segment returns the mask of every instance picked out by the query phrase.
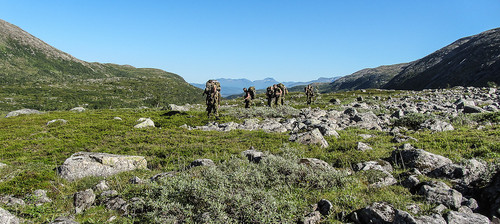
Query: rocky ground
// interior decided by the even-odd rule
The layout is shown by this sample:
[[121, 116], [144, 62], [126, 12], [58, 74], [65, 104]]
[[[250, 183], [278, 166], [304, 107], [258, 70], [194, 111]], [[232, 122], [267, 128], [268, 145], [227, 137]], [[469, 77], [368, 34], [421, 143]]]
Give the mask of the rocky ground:
[[[378, 188], [393, 185], [401, 185], [430, 204], [436, 204], [431, 213], [422, 214], [419, 205], [410, 206], [406, 209], [412, 213], [398, 209], [386, 202], [375, 202], [349, 214], [342, 214], [345, 220], [349, 220], [355, 223], [500, 223], [500, 185], [499, 164], [476, 159], [454, 162], [450, 159], [413, 146], [419, 139], [404, 135], [409, 130], [428, 130], [439, 132], [454, 130], [452, 123], [466, 114], [476, 114], [496, 112], [500, 109], [500, 92], [495, 88], [460, 88], [437, 90], [426, 90], [419, 92], [403, 92], [401, 96], [391, 96], [357, 97], [355, 101], [347, 104], [341, 104], [340, 99], [331, 99], [330, 103], [338, 106], [334, 109], [305, 108], [299, 110], [291, 108], [284, 116], [246, 118], [240, 123], [235, 122], [219, 123], [215, 121], [203, 126], [180, 126], [189, 130], [219, 131], [244, 130], [262, 130], [269, 132], [289, 133], [289, 141], [318, 145], [325, 148], [330, 145], [324, 136], [339, 137], [338, 131], [354, 127], [365, 129], [382, 131], [393, 137], [392, 141], [399, 144], [399, 148], [394, 148], [390, 157], [374, 161], [365, 161], [354, 165], [345, 175], [351, 175], [357, 172], [366, 171], [374, 172], [371, 187]], [[66, 160], [57, 170], [59, 176], [70, 181], [89, 176], [107, 176], [136, 169], [146, 169], [147, 163], [144, 157], [117, 155], [101, 153], [76, 153]], [[105, 180], [97, 185], [84, 191], [74, 192], [73, 203], [77, 215], [93, 205], [101, 205], [110, 210], [119, 211], [123, 214], [140, 214], [141, 198], [124, 199], [120, 197], [120, 193], [108, 187]], [[27, 195], [24, 199], [5, 195], [0, 198], [0, 203], [11, 206], [29, 203], [50, 203], [51, 199], [47, 197], [43, 190], [38, 190], [32, 195]], [[301, 219], [301, 223], [318, 223], [329, 214], [331, 203], [325, 199], [320, 201]], [[130, 180], [130, 184], [149, 184], [159, 179], [176, 174], [174, 172], [156, 174], [148, 180], [142, 180], [136, 177]], [[267, 158], [266, 153], [251, 149], [242, 153], [251, 161], [257, 163]], [[315, 158], [303, 158], [298, 163], [336, 169], [331, 164]], [[0, 207], [0, 223], [20, 223], [19, 219]], [[467, 120], [468, 125], [472, 128], [479, 129], [499, 124], [489, 121], [481, 122]], [[198, 166], [215, 166], [214, 162], [208, 159], [200, 159], [192, 162], [186, 169]], [[152, 119], [144, 118], [137, 121], [137, 128], [155, 127]], [[77, 223], [70, 217], [59, 217], [50, 223]], [[31, 110], [10, 112], [7, 117], [40, 112]], [[372, 150], [372, 146], [358, 141], [357, 150], [362, 151]], [[193, 107], [171, 105], [174, 111], [187, 111]], [[364, 140], [375, 136], [363, 135]], [[396, 173], [395, 166], [400, 170]]]

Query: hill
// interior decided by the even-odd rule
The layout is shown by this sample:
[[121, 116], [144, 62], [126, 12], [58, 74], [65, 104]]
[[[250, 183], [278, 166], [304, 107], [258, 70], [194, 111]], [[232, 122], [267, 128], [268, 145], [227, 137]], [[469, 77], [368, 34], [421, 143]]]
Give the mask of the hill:
[[323, 92], [331, 92], [353, 90], [359, 89], [380, 88], [382, 87], [400, 72], [408, 63], [404, 63], [400, 64], [381, 66], [374, 68], [370, 68], [364, 69], [347, 76], [345, 76], [331, 83]]
[[388, 83], [383, 88], [396, 89], [407, 89], [418, 90], [430, 88], [445, 88], [451, 86], [487, 86], [489, 82], [500, 83], [500, 28], [496, 28], [473, 36], [462, 38], [443, 48], [419, 60], [412, 62]]
[[137, 107], [142, 106], [153, 107], [164, 106], [170, 103], [182, 104], [202, 102], [202, 91], [186, 83], [183, 78], [178, 75], [157, 69], [141, 68], [136, 68], [126, 65], [91, 63], [80, 60], [51, 46], [16, 26], [0, 19], [0, 86], [0, 111], [7, 111], [16, 109], [27, 108], [42, 110], [64, 110], [79, 106], [85, 106], [91, 108], [104, 108]]

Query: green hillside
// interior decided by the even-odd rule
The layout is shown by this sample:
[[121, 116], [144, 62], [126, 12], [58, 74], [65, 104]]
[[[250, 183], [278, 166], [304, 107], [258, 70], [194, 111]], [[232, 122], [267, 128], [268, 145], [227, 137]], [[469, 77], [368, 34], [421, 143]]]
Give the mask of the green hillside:
[[0, 22], [0, 111], [7, 111], [24, 108], [29, 108], [41, 110], [64, 110], [79, 106], [90, 108], [116, 108], [145, 106], [150, 107], [162, 107], [171, 103], [180, 104], [202, 102], [202, 91], [186, 83], [183, 78], [175, 74], [156, 69], [136, 68], [129, 66], [85, 62], [77, 59], [48, 45], [18, 28], [1, 20]]

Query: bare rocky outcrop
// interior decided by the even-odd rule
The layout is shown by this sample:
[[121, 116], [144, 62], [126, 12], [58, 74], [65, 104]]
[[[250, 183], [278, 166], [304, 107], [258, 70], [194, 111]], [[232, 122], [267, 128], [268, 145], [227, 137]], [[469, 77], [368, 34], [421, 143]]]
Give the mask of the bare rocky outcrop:
[[144, 157], [140, 156], [116, 155], [104, 153], [80, 152], [74, 154], [64, 162], [61, 166], [56, 169], [59, 176], [70, 181], [90, 176], [99, 176], [103, 177], [113, 175], [121, 172], [134, 170], [137, 169], [147, 169], [147, 162]]

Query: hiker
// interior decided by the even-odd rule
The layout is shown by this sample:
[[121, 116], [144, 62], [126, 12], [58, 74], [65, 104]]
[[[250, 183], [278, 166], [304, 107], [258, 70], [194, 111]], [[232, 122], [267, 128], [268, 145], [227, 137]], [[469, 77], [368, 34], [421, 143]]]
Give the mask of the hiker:
[[220, 84], [217, 80], [208, 80], [206, 83], [206, 87], [204, 93], [202, 94], [206, 95], [207, 115], [209, 119], [212, 112], [217, 120], [219, 117], [218, 110], [220, 106], [221, 98], [220, 89], [221, 91]]
[[282, 105], [282, 98], [283, 92], [281, 88], [280, 88], [275, 84], [273, 85], [274, 91], [275, 105], [278, 106]]
[[248, 91], [247, 88], [243, 88], [244, 94], [243, 99], [244, 97], [245, 107], [246, 108], [250, 108], [250, 107], [252, 103], [252, 97], [249, 89]]
[[280, 101], [281, 105], [284, 105], [285, 97], [286, 94], [287, 96], [288, 92], [288, 91], [286, 87], [283, 83], [279, 83], [277, 86], [279, 87], [277, 88], [280, 88], [282, 93], [281, 95], [281, 99]]
[[274, 95], [274, 90], [273, 86], [268, 86], [266, 90], [267, 104], [270, 107], [272, 107], [273, 100], [275, 96]]
[[310, 84], [305, 87], [305, 93], [307, 97], [307, 105], [310, 105], [312, 101], [312, 99], [314, 95], [314, 90], [312, 85]]

